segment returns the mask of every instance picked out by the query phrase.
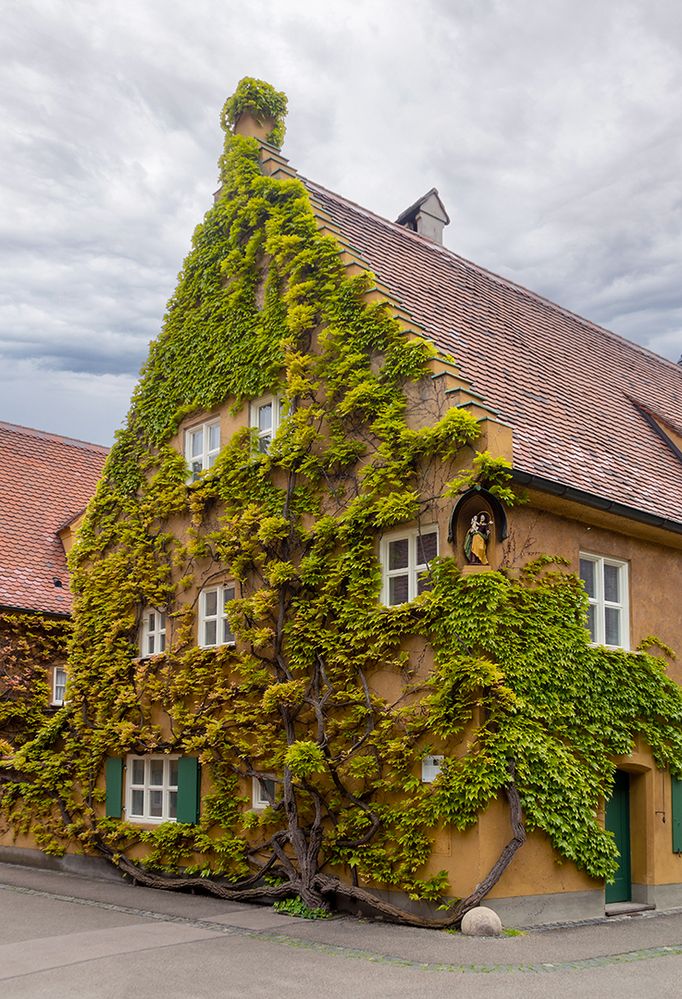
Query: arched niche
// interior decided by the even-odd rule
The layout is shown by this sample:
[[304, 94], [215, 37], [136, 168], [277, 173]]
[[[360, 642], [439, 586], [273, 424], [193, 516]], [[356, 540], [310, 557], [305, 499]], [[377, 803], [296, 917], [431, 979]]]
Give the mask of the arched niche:
[[[457, 561], [462, 566], [475, 566], [479, 569], [495, 568], [499, 560], [498, 553], [498, 545], [508, 537], [508, 527], [506, 514], [503, 505], [495, 496], [483, 487], [475, 486], [470, 489], [459, 498], [453, 510], [449, 525], [448, 541], [455, 546]], [[479, 530], [473, 530], [474, 518], [478, 519]], [[468, 546], [466, 538], [471, 531]], [[464, 548], [470, 548], [469, 555]]]

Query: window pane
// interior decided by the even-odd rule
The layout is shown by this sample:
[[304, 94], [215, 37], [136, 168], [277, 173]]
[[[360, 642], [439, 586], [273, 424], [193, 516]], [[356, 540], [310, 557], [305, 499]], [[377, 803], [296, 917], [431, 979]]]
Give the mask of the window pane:
[[620, 602], [620, 571], [619, 567], [605, 563], [604, 566], [604, 597], [606, 601]]
[[220, 445], [220, 425], [216, 423], [209, 427], [209, 440], [208, 447], [209, 451], [218, 450]]
[[204, 645], [210, 646], [212, 645], [216, 645], [217, 640], [216, 635], [217, 637], [216, 621], [206, 621], [204, 627]]
[[615, 608], [605, 607], [605, 644], [610, 645], [618, 645], [622, 644], [620, 625], [620, 610]]
[[203, 449], [203, 430], [200, 429], [191, 433], [190, 436], [190, 454], [192, 458], [202, 455]]
[[154, 631], [156, 626], [156, 617], [155, 613], [151, 612], [148, 615], [148, 631]]
[[271, 799], [274, 800], [275, 788], [275, 783], [273, 779], [265, 778], [259, 780], [260, 801], [269, 803]]
[[217, 457], [217, 453], [213, 453], [208, 456], [208, 468], [212, 467], [215, 463]]
[[158, 626], [160, 631], [164, 631], [166, 626], [166, 618], [165, 613], [159, 613], [159, 624]]
[[433, 532], [421, 536], [417, 536], [417, 565], [422, 565], [426, 564], [437, 555], [437, 533]]
[[161, 652], [165, 651], [165, 633], [162, 632], [159, 636], [159, 640], [158, 642], [159, 648], [159, 652]]
[[169, 761], [169, 786], [177, 786], [178, 782], [178, 762], [177, 758]]
[[406, 602], [409, 596], [408, 579], [407, 575], [389, 577], [389, 599], [388, 603], [392, 606]]
[[409, 539], [407, 538], [389, 542], [389, 570], [404, 568], [408, 567], [409, 551]]
[[272, 404], [269, 403], [258, 408], [258, 427], [259, 431], [272, 430]]
[[150, 635], [148, 638], [147, 647], [147, 653], [150, 655], [154, 654], [155, 650], [155, 643], [154, 636]]
[[144, 813], [144, 790], [133, 790], [131, 797], [131, 814], [137, 816], [142, 816]]
[[417, 593], [420, 594], [427, 590], [430, 590], [432, 587], [432, 583], [430, 577], [428, 573], [424, 572], [419, 575], [417, 583]]
[[132, 762], [132, 783], [136, 785], [144, 785], [144, 760], [138, 759], [134, 759]]
[[161, 759], [152, 759], [150, 762], [150, 772], [149, 781], [150, 785], [158, 787], [163, 785], [163, 777], [164, 761]]
[[192, 461], [191, 468], [192, 480], [196, 480], [199, 476], [203, 468], [202, 460], [196, 460]]
[[162, 790], [152, 790], [149, 792], [150, 796], [150, 816], [155, 817], [162, 817], [162, 802], [163, 794]]
[[177, 817], [177, 791], [170, 791], [168, 794], [168, 817], [173, 819]]
[[215, 590], [205, 592], [205, 616], [215, 616], [217, 613], [217, 591]]
[[585, 586], [586, 591], [590, 597], [595, 597], [595, 563], [589, 560], [584, 559], [580, 559], [580, 576]]
[[266, 453], [269, 449], [272, 440], [272, 436], [269, 434], [265, 434], [260, 437], [258, 443], [258, 448], [261, 453]]
[[591, 642], [597, 642], [596, 631], [596, 609], [594, 605], [590, 605], [588, 609], [588, 613], [587, 626], [590, 633]]

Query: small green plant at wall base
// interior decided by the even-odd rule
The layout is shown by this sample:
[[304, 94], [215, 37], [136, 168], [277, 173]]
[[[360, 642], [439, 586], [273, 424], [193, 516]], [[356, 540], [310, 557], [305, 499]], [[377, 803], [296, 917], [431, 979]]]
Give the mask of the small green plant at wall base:
[[[660, 660], [646, 652], [592, 648], [586, 628], [586, 595], [580, 582], [548, 556], [517, 571], [462, 574], [446, 545], [429, 563], [428, 589], [399, 607], [381, 604], [378, 547], [381, 535], [408, 523], [434, 524], [461, 491], [480, 483], [509, 506], [513, 501], [508, 464], [477, 448], [481, 425], [467, 410], [444, 403], [426, 427], [413, 418], [420, 399], [433, 390], [431, 344], [405, 334], [387, 306], [367, 299], [373, 276], [347, 277], [335, 239], [320, 233], [303, 183], [262, 174], [259, 142], [229, 130], [242, 109], [283, 126], [283, 96], [261, 81], [244, 81], [227, 107], [220, 193], [195, 233], [160, 333], [153, 345], [70, 559], [76, 602], [69, 658], [69, 702], [54, 718], [15, 743], [0, 776], [3, 820], [53, 854], [74, 847], [105, 857], [140, 884], [196, 888], [230, 899], [298, 900], [312, 911], [349, 899], [367, 911], [417, 925], [453, 925], [494, 886], [531, 828], [544, 832], [558, 854], [595, 878], [611, 878], [618, 862], [614, 843], [596, 817], [613, 784], [613, 757], [631, 752], [635, 738], [646, 740], [658, 764], [682, 778], [682, 696]], [[104, 813], [106, 760], [149, 754], [192, 756], [201, 764], [205, 794], [198, 822], [164, 822], [150, 829]], [[435, 829], [466, 830], [499, 798], [507, 801], [511, 832], [508, 847], [469, 896], [451, 901], [442, 920], [427, 920], [386, 901], [387, 890], [439, 904], [450, 894], [446, 872], [430, 867]], [[220, 406], [244, 417], [207, 472], [190, 484], [179, 437], [188, 424], [214, 418]], [[226, 612], [235, 645], [197, 647], [195, 590], [230, 579], [236, 593]], [[248, 402], [262, 396], [282, 399], [281, 425], [264, 453], [248, 425]], [[167, 630], [165, 652], [140, 659], [139, 625], [145, 606], [165, 610]], [[420, 781], [421, 757], [443, 746], [446, 762], [432, 785]], [[273, 800], [250, 808], [253, 780], [274, 784]], [[381, 697], [373, 680], [378, 671], [397, 680], [399, 698]], [[435, 660], [432, 673], [421, 672], [405, 651], [407, 644]]]
[[331, 914], [328, 910], [320, 907], [314, 908], [309, 907], [300, 897], [295, 897], [277, 901], [273, 903], [273, 909], [277, 912], [300, 918], [311, 920], [330, 918]]

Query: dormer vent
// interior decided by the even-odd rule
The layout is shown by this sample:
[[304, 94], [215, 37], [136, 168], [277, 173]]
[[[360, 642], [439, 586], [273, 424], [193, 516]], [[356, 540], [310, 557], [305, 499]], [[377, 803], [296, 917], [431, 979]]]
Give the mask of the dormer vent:
[[416, 202], [400, 214], [396, 220], [397, 223], [439, 244], [443, 244], [443, 229], [450, 221], [449, 217], [436, 189], [432, 188]]

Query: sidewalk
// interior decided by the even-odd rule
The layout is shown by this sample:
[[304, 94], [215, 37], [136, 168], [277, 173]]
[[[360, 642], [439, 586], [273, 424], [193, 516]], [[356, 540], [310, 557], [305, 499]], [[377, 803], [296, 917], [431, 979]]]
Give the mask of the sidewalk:
[[[622, 917], [585, 925], [526, 931], [523, 935], [497, 938], [470, 938], [442, 931], [430, 931], [342, 917], [311, 922], [275, 913], [269, 907], [227, 902], [203, 896], [156, 891], [120, 883], [0, 863], [0, 897], [10, 903], [9, 895], [28, 896], [133, 917], [223, 934], [239, 935], [288, 948], [389, 966], [448, 972], [545, 972], [594, 968], [652, 960], [658, 957], [682, 955], [682, 910], [665, 913], [648, 912], [634, 917]], [[0, 927], [0, 943], [8, 939]]]

